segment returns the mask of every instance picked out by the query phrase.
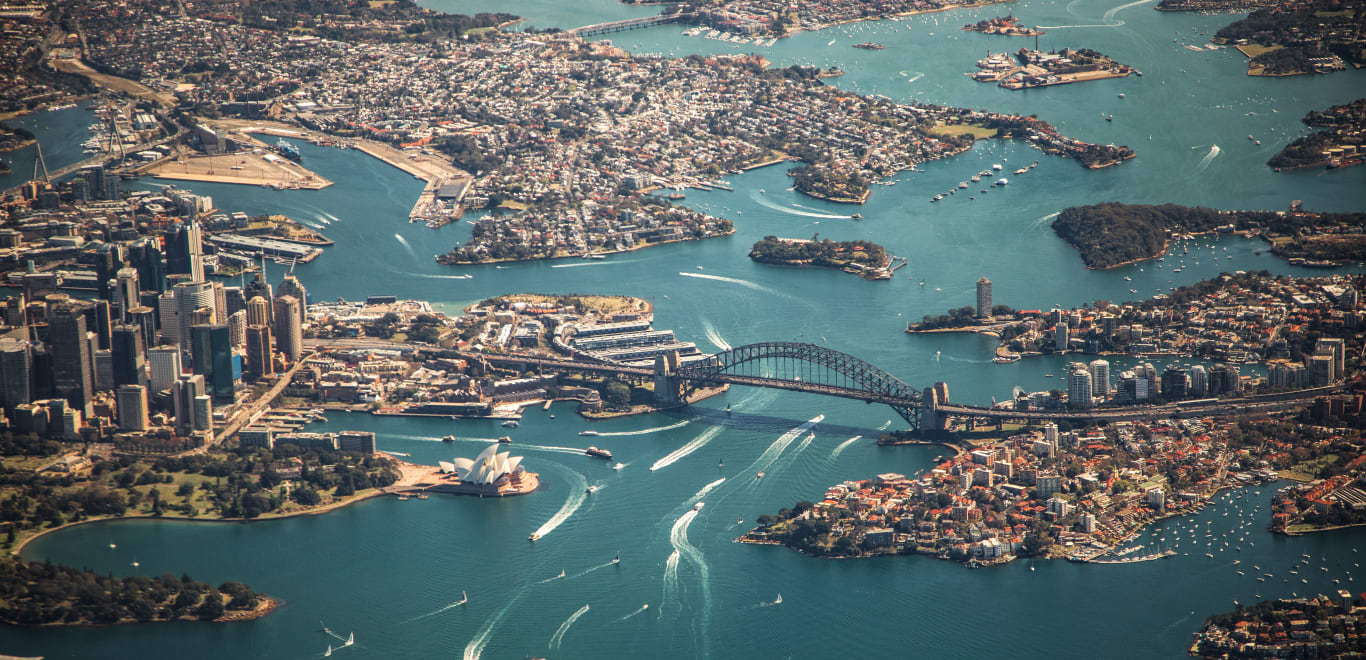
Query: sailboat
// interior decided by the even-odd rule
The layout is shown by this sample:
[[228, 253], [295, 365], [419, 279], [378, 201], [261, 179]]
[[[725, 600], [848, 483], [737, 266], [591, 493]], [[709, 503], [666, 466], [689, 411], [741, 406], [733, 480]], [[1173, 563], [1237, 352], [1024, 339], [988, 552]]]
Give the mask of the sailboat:
[[612, 561], [613, 564], [618, 564], [620, 561], [620, 556], [619, 552], [618, 552]]
[[324, 655], [324, 657], [330, 657], [332, 654], [333, 649], [332, 648], [330, 644], [329, 643], [327, 650]]
[[774, 602], [775, 605], [780, 604], [783, 602], [780, 592]]
[[354, 633], [353, 631], [349, 636], [344, 645], [345, 646], [351, 646], [355, 644]]

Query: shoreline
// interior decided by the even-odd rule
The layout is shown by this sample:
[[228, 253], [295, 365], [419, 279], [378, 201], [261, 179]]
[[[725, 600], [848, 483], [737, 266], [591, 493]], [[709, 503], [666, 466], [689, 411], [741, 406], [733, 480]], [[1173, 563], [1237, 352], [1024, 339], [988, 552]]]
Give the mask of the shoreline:
[[[584, 258], [583, 254], [564, 254], [533, 257], [525, 259], [503, 259], [484, 261], [442, 261], [438, 256], [437, 263], [447, 266], [478, 266], [514, 263], [525, 263], [539, 261], [548, 261], [564, 259]], [[644, 249], [676, 243], [706, 240], [734, 235], [736, 231], [733, 227], [731, 231], [701, 238], [690, 237], [649, 243], [631, 248], [609, 251], [588, 253], [594, 255], [609, 255], [630, 253]]]

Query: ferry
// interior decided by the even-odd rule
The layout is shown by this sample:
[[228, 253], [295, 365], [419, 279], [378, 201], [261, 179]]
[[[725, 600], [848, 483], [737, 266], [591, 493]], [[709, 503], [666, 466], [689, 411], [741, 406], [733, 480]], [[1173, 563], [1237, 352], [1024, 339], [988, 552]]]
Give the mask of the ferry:
[[694, 512], [695, 511], [699, 511], [703, 508], [704, 504], [704, 502], [700, 502], [695, 503], [693, 507]]
[[996, 183], [996, 185], [1003, 186], [1008, 185], [1009, 181], [1009, 180], [1005, 178], [1000, 178]]
[[515, 420], [507, 420], [502, 422], [501, 426], [509, 428], [517, 428], [520, 424]]
[[499, 444], [509, 444], [513, 441], [510, 437], [505, 435], [500, 437], [497, 439]]
[[453, 443], [456, 438], [452, 435], [447, 435], [442, 437], [442, 442], [447, 443]]
[[599, 431], [593, 430], [584, 430], [579, 433], [580, 436], [591, 437], [595, 437], [601, 435]]
[[865, 43], [854, 44], [853, 47], [862, 49], [871, 50], [880, 50], [885, 49], [885, 46], [879, 43], [875, 42], [863, 42]]
[[584, 254], [583, 257], [584, 259], [593, 260], [602, 260], [606, 258], [606, 256], [602, 254]]
[[601, 486], [595, 485], [591, 485], [586, 488], [586, 493], [591, 494], [595, 493], [600, 490]]
[[851, 219], [858, 220], [862, 219], [863, 217], [861, 213], [856, 213], [852, 215], [851, 214]]
[[596, 458], [600, 458], [606, 460], [611, 460], [612, 456], [611, 452], [605, 449], [600, 449], [594, 446], [590, 446], [585, 451], [585, 455]]

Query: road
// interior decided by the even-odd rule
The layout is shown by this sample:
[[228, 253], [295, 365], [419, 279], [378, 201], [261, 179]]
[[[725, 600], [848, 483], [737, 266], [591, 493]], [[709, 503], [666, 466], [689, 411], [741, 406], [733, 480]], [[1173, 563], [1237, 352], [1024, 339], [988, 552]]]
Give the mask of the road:
[[259, 416], [265, 412], [290, 382], [297, 371], [313, 353], [303, 357], [290, 369], [283, 374], [270, 389], [250, 405], [237, 412], [216, 434], [211, 442], [205, 446], [178, 453], [174, 456], [182, 456], [207, 453], [211, 449], [237, 433], [240, 429], [255, 421]]

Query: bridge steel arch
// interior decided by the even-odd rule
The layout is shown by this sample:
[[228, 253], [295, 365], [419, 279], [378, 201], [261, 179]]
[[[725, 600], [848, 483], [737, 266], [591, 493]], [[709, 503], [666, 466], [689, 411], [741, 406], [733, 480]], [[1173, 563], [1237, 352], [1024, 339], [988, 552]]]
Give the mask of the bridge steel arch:
[[857, 357], [814, 344], [790, 342], [766, 342], [741, 346], [678, 367], [674, 375], [695, 385], [704, 382], [723, 382], [815, 393], [886, 404], [893, 408], [914, 429], [920, 429], [923, 393], [889, 373]]

